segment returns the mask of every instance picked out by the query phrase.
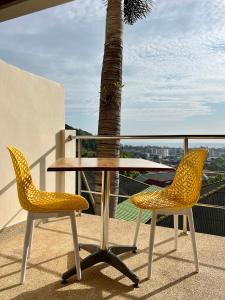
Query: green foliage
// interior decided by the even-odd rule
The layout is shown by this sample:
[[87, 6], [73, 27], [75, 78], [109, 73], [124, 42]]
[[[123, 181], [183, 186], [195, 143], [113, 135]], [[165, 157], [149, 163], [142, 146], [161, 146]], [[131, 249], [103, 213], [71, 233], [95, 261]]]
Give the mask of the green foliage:
[[121, 171], [123, 172], [119, 172], [123, 175], [129, 177], [133, 179], [135, 179], [139, 174], [140, 176], [140, 172], [136, 171]]
[[[130, 177], [134, 179], [140, 174], [140, 172], [134, 171], [124, 171], [120, 173], [123, 174], [125, 176]], [[120, 157], [123, 158], [133, 158], [135, 157], [134, 153], [122, 150], [121, 149]]]
[[[82, 140], [81, 144], [82, 146], [82, 156], [87, 157], [95, 157], [96, 155], [96, 141], [94, 140]], [[65, 124], [65, 129], [76, 130], [77, 137], [78, 136], [91, 136], [92, 134], [88, 132], [81, 129], [74, 128], [71, 126], [67, 124]]]
[[215, 183], [220, 181], [224, 180], [224, 176], [220, 175], [216, 175], [218, 176], [213, 176], [209, 177], [208, 181], [207, 179], [207, 184]]
[[118, 90], [124, 87], [124, 85], [119, 82], [114, 82], [113, 84], [116, 90], [117, 89]]
[[106, 104], [112, 101], [117, 102], [118, 98], [119, 100], [118, 93], [124, 86], [119, 82], [113, 82], [112, 84], [107, 87], [103, 85], [102, 87], [101, 85], [101, 89], [100, 93], [102, 101]]
[[135, 157], [134, 153], [122, 150], [121, 149], [120, 156], [122, 158], [134, 158]]
[[101, 99], [106, 103], [107, 102], [108, 92], [107, 94], [107, 89], [104, 85], [103, 87], [102, 85], [100, 93], [101, 95]]
[[152, 0], [124, 0], [124, 22], [128, 24], [133, 25], [137, 20], [147, 16], [147, 14], [151, 12], [152, 8]]
[[206, 164], [206, 168], [207, 170], [216, 171], [220, 171], [225, 170], [225, 159], [221, 157], [220, 157], [218, 158], [217, 158], [211, 161], [212, 162], [207, 162]]

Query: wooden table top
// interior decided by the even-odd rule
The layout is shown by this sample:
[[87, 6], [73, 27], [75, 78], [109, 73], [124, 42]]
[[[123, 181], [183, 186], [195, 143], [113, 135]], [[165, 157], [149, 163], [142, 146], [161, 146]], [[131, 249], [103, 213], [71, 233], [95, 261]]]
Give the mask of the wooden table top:
[[174, 168], [166, 165], [147, 160], [134, 158], [59, 158], [49, 167], [48, 167], [47, 171], [77, 171], [81, 170], [86, 171], [135, 171], [133, 170], [140, 171], [174, 171]]

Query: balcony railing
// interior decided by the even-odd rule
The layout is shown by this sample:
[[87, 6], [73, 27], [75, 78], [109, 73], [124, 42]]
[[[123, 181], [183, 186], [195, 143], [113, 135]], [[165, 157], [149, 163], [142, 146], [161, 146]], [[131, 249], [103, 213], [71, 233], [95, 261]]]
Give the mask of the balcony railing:
[[[225, 135], [216, 134], [218, 135], [131, 135], [109, 136], [99, 136], [95, 135], [81, 136], [75, 136], [69, 135], [67, 140], [70, 141], [74, 139], [77, 144], [77, 149], [78, 149], [77, 153], [78, 157], [82, 157], [82, 140], [96, 140], [94, 141], [102, 140], [177, 140], [182, 141], [183, 145], [184, 153], [188, 152], [190, 140], [223, 140], [225, 145]], [[95, 191], [91, 191], [88, 185], [85, 175], [82, 171], [77, 172], [78, 179], [77, 194], [86, 193], [90, 194], [91, 200], [94, 204], [93, 194], [101, 194]], [[221, 205], [208, 204], [204, 203], [198, 203], [197, 206], [213, 208], [225, 210], [225, 206]], [[187, 220], [185, 216], [183, 219], [183, 232], [187, 234]], [[81, 179], [86, 180], [86, 186], [88, 187], [88, 190], [81, 190]], [[130, 197], [127, 195], [115, 195], [111, 194], [111, 196], [117, 196], [126, 198]]]

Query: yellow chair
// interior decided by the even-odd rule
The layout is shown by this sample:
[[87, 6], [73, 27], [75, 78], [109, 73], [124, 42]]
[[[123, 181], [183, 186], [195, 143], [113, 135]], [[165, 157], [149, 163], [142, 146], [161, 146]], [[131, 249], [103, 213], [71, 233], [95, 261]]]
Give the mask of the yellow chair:
[[197, 252], [195, 237], [194, 221], [193, 220], [192, 207], [196, 204], [199, 199], [202, 180], [202, 172], [204, 164], [208, 151], [204, 149], [195, 149], [187, 152], [182, 159], [177, 169], [175, 177], [171, 185], [163, 190], [154, 192], [142, 192], [134, 195], [130, 198], [133, 204], [140, 209], [138, 215], [137, 224], [134, 239], [134, 246], [136, 246], [137, 237], [140, 225], [142, 210], [144, 209], [148, 209], [152, 211], [152, 215], [150, 233], [149, 250], [148, 271], [147, 275], [150, 279], [152, 267], [152, 261], [154, 241], [156, 222], [157, 214], [170, 215], [174, 215], [175, 243], [175, 249], [177, 249], [178, 227], [178, 214], [188, 218], [191, 236], [196, 272], [200, 271], [199, 270]]
[[18, 195], [21, 207], [27, 211], [28, 211], [23, 253], [22, 261], [21, 278], [20, 282], [23, 283], [25, 279], [26, 264], [27, 260], [30, 256], [34, 223], [34, 219], [44, 219], [50, 217], [56, 217], [69, 216], [71, 221], [76, 267], [77, 269], [77, 279], [81, 281], [81, 274], [79, 253], [79, 249], [74, 211], [84, 210], [88, 208], [88, 202], [82, 196], [65, 193], [57, 193], [41, 191], [34, 186], [30, 172], [29, 166], [23, 154], [16, 148], [12, 146], [7, 146], [11, 156], [16, 176]]

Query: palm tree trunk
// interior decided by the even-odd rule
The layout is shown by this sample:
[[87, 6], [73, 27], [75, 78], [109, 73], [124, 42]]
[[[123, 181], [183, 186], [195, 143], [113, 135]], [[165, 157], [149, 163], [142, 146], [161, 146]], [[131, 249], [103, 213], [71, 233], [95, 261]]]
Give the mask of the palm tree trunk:
[[[121, 102], [122, 78], [122, 51], [123, 47], [122, 45], [123, 23], [123, 0], [108, 0], [106, 22], [105, 42], [104, 53], [101, 77], [100, 103], [99, 116], [98, 135], [120, 135], [120, 124]], [[119, 157], [120, 153], [120, 140], [106, 141], [97, 141], [97, 157]], [[113, 172], [111, 176], [111, 194], [118, 194], [119, 184], [119, 172]], [[111, 197], [110, 202], [110, 217], [114, 217], [118, 199], [117, 197]], [[96, 178], [96, 190], [101, 190], [101, 173]], [[96, 213], [100, 214], [101, 211], [100, 200], [98, 196], [96, 199]]]

